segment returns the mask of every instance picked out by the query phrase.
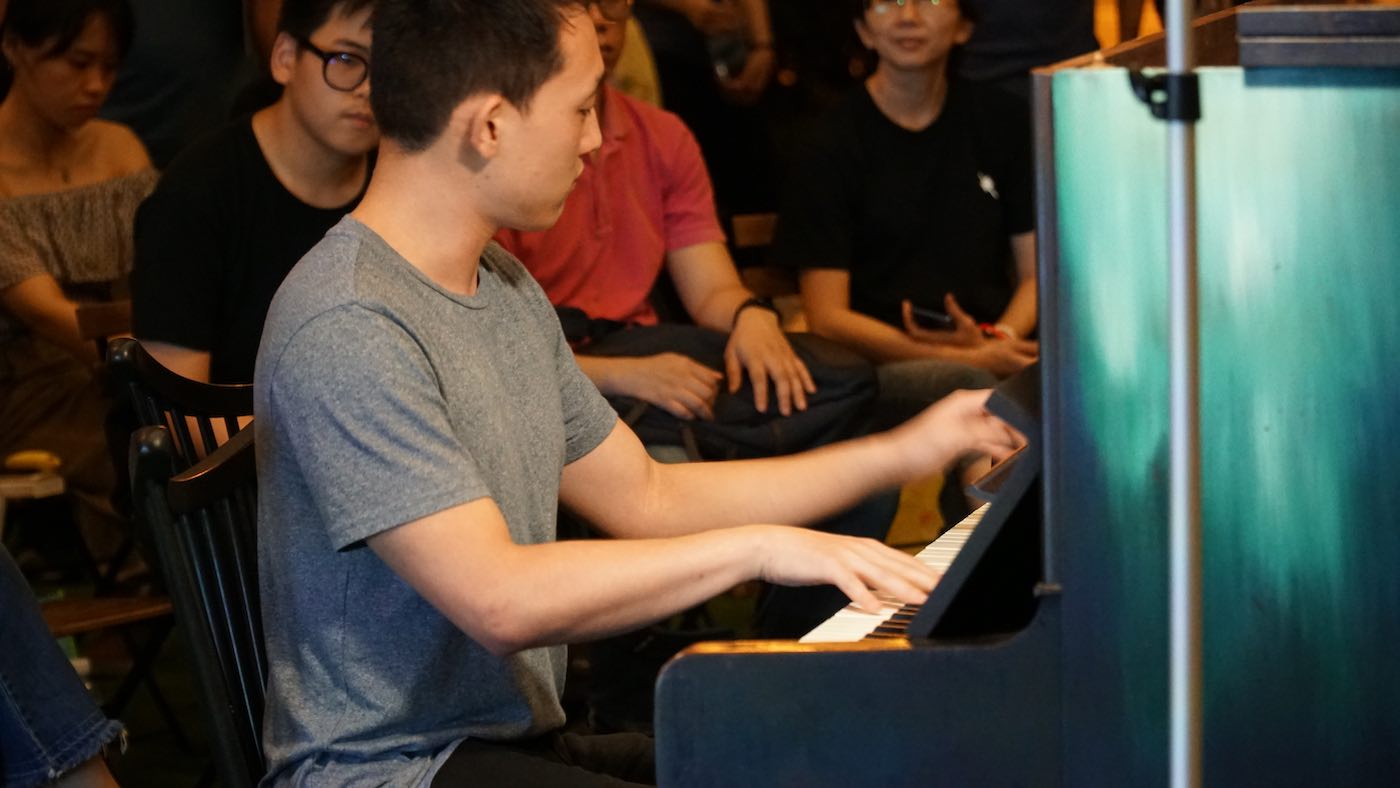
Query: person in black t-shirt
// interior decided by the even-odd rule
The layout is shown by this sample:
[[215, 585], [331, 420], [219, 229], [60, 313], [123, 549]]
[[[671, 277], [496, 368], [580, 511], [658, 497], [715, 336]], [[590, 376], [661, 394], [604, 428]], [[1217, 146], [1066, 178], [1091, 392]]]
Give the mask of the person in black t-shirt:
[[[804, 304], [812, 331], [851, 346], [880, 364], [882, 415], [895, 422], [954, 389], [990, 384], [992, 377], [1010, 375], [1035, 359], [1039, 347], [1028, 339], [1036, 324], [1035, 246], [1028, 125], [1023, 108], [1001, 93], [982, 94], [945, 76], [950, 51], [970, 36], [971, 24], [954, 0], [860, 1], [853, 7], [858, 35], [879, 57], [878, 67], [864, 85], [828, 115], [796, 162], [788, 180], [772, 255], [776, 263], [798, 268]], [[947, 330], [934, 330], [916, 322], [914, 307], [947, 313]]]
[[270, 60], [272, 76], [285, 88], [278, 102], [211, 135], [178, 156], [137, 214], [135, 233], [136, 256], [132, 278], [134, 332], [163, 364], [188, 378], [219, 383], [250, 383], [267, 307], [287, 272], [362, 197], [371, 168], [370, 152], [378, 143], [378, 130], [369, 107], [370, 0], [285, 0]]

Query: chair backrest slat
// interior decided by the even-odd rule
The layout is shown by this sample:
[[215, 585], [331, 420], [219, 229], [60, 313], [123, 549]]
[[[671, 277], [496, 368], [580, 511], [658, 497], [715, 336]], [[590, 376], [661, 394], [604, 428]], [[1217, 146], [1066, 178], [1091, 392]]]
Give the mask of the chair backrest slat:
[[179, 622], [194, 655], [194, 672], [209, 725], [211, 742], [221, 781], [228, 785], [256, 784], [265, 769], [261, 746], [261, 727], [267, 671], [262, 635], [256, 553], [256, 470], [252, 429], [242, 431], [204, 459], [176, 475], [179, 460], [173, 436], [165, 427], [144, 427], [133, 436], [134, 502], [154, 537]]
[[189, 467], [240, 430], [240, 421], [253, 415], [253, 388], [251, 384], [227, 385], [203, 383], [185, 378], [163, 366], [135, 339], [124, 337], [111, 340], [108, 345], [107, 356], [110, 373], [128, 393], [140, 423], [145, 426], [166, 426], [175, 440], [177, 470]]

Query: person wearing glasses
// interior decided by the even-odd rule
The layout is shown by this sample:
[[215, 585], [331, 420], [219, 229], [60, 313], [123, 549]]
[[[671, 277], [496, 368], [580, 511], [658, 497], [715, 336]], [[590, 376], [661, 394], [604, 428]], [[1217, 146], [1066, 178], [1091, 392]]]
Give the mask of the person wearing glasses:
[[249, 383], [268, 305], [288, 270], [345, 214], [358, 204], [369, 178], [378, 131], [369, 103], [372, 0], [285, 0], [270, 58], [271, 75], [284, 88], [277, 102], [210, 135], [176, 157], [136, 216], [136, 256], [132, 280], [134, 333], [164, 365], [191, 379], [219, 383]]
[[1017, 371], [1034, 360], [1039, 348], [1030, 338], [1036, 327], [1035, 245], [1029, 125], [1023, 105], [1002, 92], [980, 92], [947, 76], [951, 54], [972, 35], [974, 0], [850, 0], [856, 32], [879, 61], [872, 75], [824, 118], [798, 152], [787, 178], [771, 260], [800, 270], [802, 300], [812, 330], [858, 350], [879, 365], [880, 410], [887, 421], [900, 421], [952, 389], [980, 387]]

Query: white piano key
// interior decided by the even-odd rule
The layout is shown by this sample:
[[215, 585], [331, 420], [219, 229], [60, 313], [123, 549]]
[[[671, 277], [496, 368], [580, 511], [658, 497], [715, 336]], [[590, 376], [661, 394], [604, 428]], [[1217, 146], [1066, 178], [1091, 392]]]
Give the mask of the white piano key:
[[[884, 604], [878, 613], [867, 613], [850, 604], [802, 637], [800, 643], [858, 642], [868, 636], [877, 628], [893, 617], [905, 605], [882, 595], [880, 599]], [[990, 505], [984, 505], [926, 547], [914, 557], [935, 571], [943, 572], [949, 567]]]

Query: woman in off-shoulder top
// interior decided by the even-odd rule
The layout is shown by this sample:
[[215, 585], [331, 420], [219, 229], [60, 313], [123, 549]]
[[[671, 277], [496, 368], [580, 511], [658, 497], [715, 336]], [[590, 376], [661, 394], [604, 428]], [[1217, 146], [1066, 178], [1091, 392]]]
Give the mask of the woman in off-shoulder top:
[[95, 552], [116, 541], [108, 499], [115, 479], [102, 428], [105, 406], [91, 374], [98, 355], [92, 343], [79, 338], [76, 310], [79, 301], [107, 298], [109, 287], [125, 278], [131, 266], [133, 212], [157, 180], [143, 146], [129, 128], [96, 119], [131, 37], [130, 12], [125, 0], [83, 0], [52, 4], [43, 0], [10, 0], [4, 21], [3, 51], [11, 83], [0, 104], [0, 457], [22, 449], [45, 449], [61, 457], [63, 474], [81, 505], [80, 520]]
[[0, 458], [22, 449], [44, 449], [63, 460], [61, 471], [78, 504], [78, 518], [90, 546], [99, 557], [119, 542], [122, 526], [109, 507], [115, 477], [102, 426], [106, 407], [92, 372], [98, 356], [93, 344], [79, 337], [76, 314], [79, 301], [108, 298], [108, 288], [123, 281], [131, 268], [133, 219], [136, 208], [153, 187], [157, 177], [139, 140], [127, 127], [96, 119], [131, 37], [130, 13], [123, 0], [84, 0], [53, 5], [42, 0], [10, 0], [4, 21], [3, 51], [12, 82], [0, 105]]
[[[79, 337], [76, 313], [80, 300], [106, 296], [105, 288], [127, 276], [132, 260], [132, 224], [136, 207], [153, 186], [156, 178], [144, 149], [130, 129], [95, 118], [112, 85], [119, 62], [131, 42], [132, 16], [126, 0], [8, 0], [1, 39], [9, 86], [0, 104], [0, 458], [20, 449], [45, 449], [58, 455], [88, 544], [99, 555], [119, 538], [123, 525], [109, 507], [115, 477], [103, 430], [106, 406], [93, 377], [97, 349]], [[73, 781], [96, 785], [114, 784], [99, 753], [121, 729], [105, 718], [76, 681], [59, 682], [67, 665], [54, 669], [26, 658], [33, 644], [19, 644], [0, 653], [0, 671], [13, 679], [0, 707], [0, 727], [11, 755], [0, 766], [0, 783], [18, 785]]]

